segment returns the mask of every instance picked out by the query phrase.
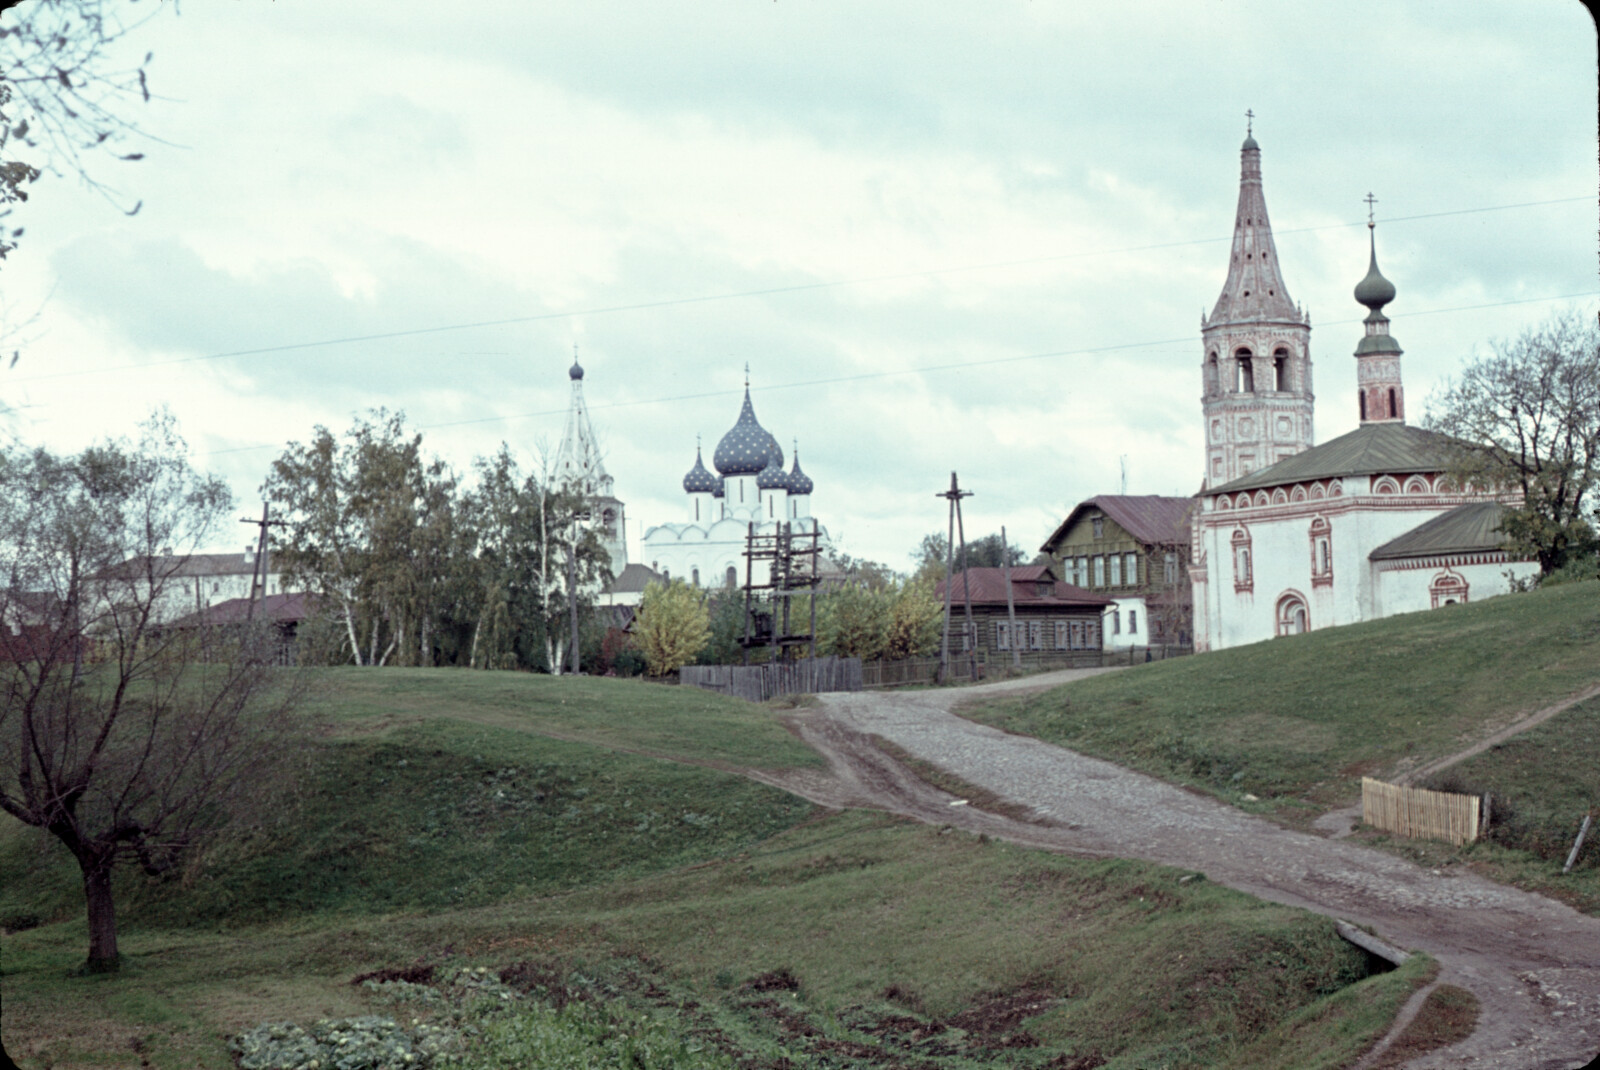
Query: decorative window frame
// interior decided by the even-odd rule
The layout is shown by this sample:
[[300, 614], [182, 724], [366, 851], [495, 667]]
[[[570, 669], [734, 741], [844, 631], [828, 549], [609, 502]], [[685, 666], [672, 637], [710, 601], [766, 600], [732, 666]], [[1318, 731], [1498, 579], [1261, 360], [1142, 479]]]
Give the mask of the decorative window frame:
[[1234, 588], [1237, 593], [1253, 592], [1253, 578], [1252, 541], [1248, 529], [1241, 525], [1234, 530], [1231, 537], [1232, 556], [1234, 568]]
[[1451, 602], [1466, 604], [1469, 600], [1469, 582], [1454, 570], [1447, 567], [1434, 576], [1430, 583], [1429, 590], [1432, 609], [1436, 609]]
[[1308, 533], [1311, 562], [1310, 574], [1313, 588], [1333, 586], [1334, 578], [1331, 523], [1324, 517], [1319, 515], [1313, 518]]
[[1421, 476], [1414, 475], [1407, 479], [1404, 490], [1404, 493], [1408, 495], [1419, 494], [1426, 494], [1430, 491], [1427, 480]]
[[994, 626], [996, 639], [995, 648], [999, 650], [1011, 650], [1011, 631], [1008, 622], [996, 621]]
[[[1311, 631], [1311, 625], [1308, 601], [1302, 593], [1290, 588], [1280, 595], [1275, 604], [1274, 616], [1275, 620], [1275, 635], [1279, 637], [1307, 632]], [[1295, 629], [1295, 613], [1298, 609], [1303, 627]]]
[[1373, 486], [1373, 493], [1377, 495], [1400, 495], [1401, 489], [1396, 480], [1388, 476], [1383, 476], [1376, 480]]
[[1069, 625], [1067, 621], [1059, 620], [1054, 622], [1054, 650], [1069, 650]]
[[1038, 620], [1027, 621], [1028, 650], [1043, 650], [1043, 622]]

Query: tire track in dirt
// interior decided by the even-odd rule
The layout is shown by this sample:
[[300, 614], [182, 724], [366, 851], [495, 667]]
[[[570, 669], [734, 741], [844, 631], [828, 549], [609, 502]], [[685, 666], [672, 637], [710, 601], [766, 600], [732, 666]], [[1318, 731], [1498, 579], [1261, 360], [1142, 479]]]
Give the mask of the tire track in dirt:
[[[1288, 830], [1215, 801], [1076, 752], [964, 720], [949, 712], [955, 702], [994, 691], [1055, 684], [1082, 674], [1064, 674], [952, 691], [830, 694], [817, 706], [788, 715], [787, 722], [828, 760], [828, 769], [746, 774], [826, 806], [875, 808], [1047, 850], [1087, 856], [1136, 858], [1205, 872], [1207, 878], [1252, 895], [1369, 926], [1393, 943], [1429, 953], [1442, 965], [1439, 980], [1466, 988], [1481, 1001], [1477, 1029], [1467, 1040], [1412, 1061], [1417, 1070], [1470, 1067], [1500, 1070], [1567, 1070], [1582, 1067], [1600, 1051], [1600, 921], [1545, 897], [1496, 884], [1475, 875], [1437, 872], [1359, 845]], [[1032, 809], [1044, 823], [1023, 822], [963, 805], [923, 782], [872, 744], [874, 734], [987, 790]]]

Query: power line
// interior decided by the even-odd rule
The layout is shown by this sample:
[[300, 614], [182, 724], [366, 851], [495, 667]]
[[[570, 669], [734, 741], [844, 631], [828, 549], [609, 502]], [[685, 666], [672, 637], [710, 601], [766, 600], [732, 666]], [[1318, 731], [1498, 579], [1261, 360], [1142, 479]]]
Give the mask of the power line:
[[[1178, 344], [1192, 344], [1196, 337], [1191, 336], [971, 360], [797, 381], [752, 389], [755, 394], [911, 375], [918, 375], [1052, 358], [1087, 355]], [[587, 405], [592, 412], [738, 395], [739, 390], [720, 390]], [[1408, 312], [1405, 317], [1424, 316], [1525, 304], [1600, 296], [1600, 290], [1580, 293], [1519, 299], [1488, 303]], [[564, 414], [567, 410], [561, 408], [418, 425], [416, 430], [423, 431]], [[278, 448], [276, 443], [209, 451], [211, 456]], [[1364, 322], [1359, 318], [1325, 321], [1321, 327], [1349, 325]]]
[[[923, 270], [708, 295], [609, 306], [342, 337], [228, 351], [157, 361], [118, 365], [100, 369], [84, 369], [20, 377], [12, 382], [29, 382], [193, 363], [236, 357], [259, 356], [335, 346], [571, 318], [658, 309], [756, 297], [773, 296], [890, 281], [900, 281], [944, 275], [1227, 242], [1233, 240], [1231, 236], [1194, 239]], [[1593, 200], [1586, 196], [1489, 206], [1389, 218], [1386, 224]], [[1365, 221], [1276, 230], [1279, 236], [1364, 226]]]

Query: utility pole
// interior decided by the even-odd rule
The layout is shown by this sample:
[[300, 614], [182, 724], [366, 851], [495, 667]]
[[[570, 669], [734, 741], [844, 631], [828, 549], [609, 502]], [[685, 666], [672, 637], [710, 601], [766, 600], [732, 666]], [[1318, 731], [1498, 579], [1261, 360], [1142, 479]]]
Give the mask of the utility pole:
[[[949, 638], [952, 590], [952, 573], [956, 535], [956, 522], [961, 498], [971, 496], [972, 492], [959, 490], [957, 473], [952, 470], [949, 490], [934, 495], [948, 500], [947, 549], [944, 619], [941, 646], [941, 657], [939, 679], [942, 684], [949, 681]], [[965, 567], [964, 538], [963, 540], [963, 562]], [[970, 597], [968, 615], [970, 622]]]
[[259, 590], [259, 599], [264, 602], [269, 573], [268, 566], [269, 545], [268, 528], [286, 526], [286, 521], [269, 519], [268, 503], [264, 502], [260, 520], [252, 518], [240, 518], [240, 522], [258, 526], [259, 530], [257, 549], [254, 559], [250, 592], [247, 603], [247, 621], [253, 620]]
[[1016, 623], [1013, 592], [1011, 584], [1009, 558], [1009, 545], [1006, 534], [1006, 527], [1001, 525], [1003, 579], [1006, 589], [1008, 620], [1008, 628], [1012, 638], [1012, 652], [1013, 668], [1021, 669], [1020, 650], [1016, 641]]

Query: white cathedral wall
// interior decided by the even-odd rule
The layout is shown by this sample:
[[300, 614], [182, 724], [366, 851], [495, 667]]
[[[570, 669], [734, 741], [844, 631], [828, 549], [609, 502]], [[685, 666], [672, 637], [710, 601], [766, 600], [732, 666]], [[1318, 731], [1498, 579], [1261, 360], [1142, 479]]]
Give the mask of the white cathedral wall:
[[1381, 617], [1433, 608], [1433, 588], [1435, 582], [1446, 570], [1467, 583], [1465, 602], [1471, 603], [1510, 592], [1513, 578], [1520, 582], [1538, 574], [1537, 562], [1519, 562], [1483, 562], [1475, 564], [1431, 563], [1425, 567], [1396, 567], [1395, 563], [1374, 563], [1375, 584]]
[[[642, 561], [657, 571], [666, 571], [669, 576], [692, 582], [697, 569], [702, 587], [718, 588], [723, 587], [728, 567], [736, 568], [737, 585], [742, 586], [747, 579], [744, 554], [749, 525], [754, 522], [756, 534], [771, 534], [776, 524], [749, 520], [724, 519], [705, 526], [681, 523], [659, 525], [648, 530], [641, 539]], [[795, 533], [822, 529], [812, 517], [789, 521]], [[770, 581], [770, 565], [760, 561], [756, 581], [763, 583]]]

